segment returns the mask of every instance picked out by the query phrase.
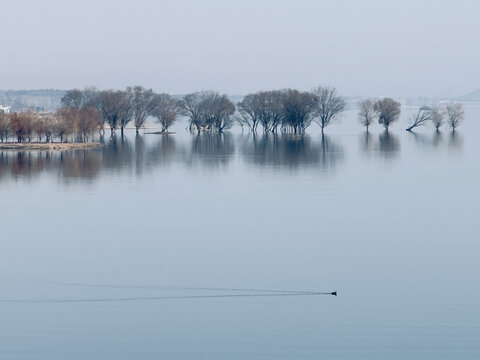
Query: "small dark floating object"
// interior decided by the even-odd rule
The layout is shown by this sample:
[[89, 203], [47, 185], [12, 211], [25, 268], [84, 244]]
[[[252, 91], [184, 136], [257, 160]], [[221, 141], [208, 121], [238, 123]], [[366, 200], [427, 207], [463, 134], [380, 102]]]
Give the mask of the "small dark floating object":
[[337, 296], [337, 291], [335, 291], [333, 292], [329, 293], [334, 296]]

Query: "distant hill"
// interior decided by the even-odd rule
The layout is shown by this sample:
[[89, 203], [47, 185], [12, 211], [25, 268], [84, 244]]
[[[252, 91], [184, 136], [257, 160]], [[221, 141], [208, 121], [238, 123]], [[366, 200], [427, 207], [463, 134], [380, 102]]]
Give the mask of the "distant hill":
[[465, 95], [458, 97], [457, 99], [461, 101], [480, 101], [480, 89], [478, 89], [474, 91]]
[[0, 105], [7, 106], [11, 106], [14, 111], [33, 109], [37, 111], [52, 111], [60, 107], [60, 101], [65, 93], [65, 90], [49, 89], [42, 89], [38, 90], [0, 90]]

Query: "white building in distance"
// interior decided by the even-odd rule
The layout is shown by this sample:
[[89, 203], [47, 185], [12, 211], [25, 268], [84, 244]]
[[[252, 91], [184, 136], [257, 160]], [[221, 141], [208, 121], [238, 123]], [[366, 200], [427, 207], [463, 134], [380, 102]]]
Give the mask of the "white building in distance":
[[7, 106], [4, 106], [0, 105], [0, 113], [5, 114], [10, 114], [11, 112], [11, 107]]

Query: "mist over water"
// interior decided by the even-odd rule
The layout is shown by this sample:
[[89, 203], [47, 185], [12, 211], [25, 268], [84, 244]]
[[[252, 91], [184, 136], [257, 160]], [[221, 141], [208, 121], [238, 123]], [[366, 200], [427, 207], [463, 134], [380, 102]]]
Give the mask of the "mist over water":
[[[476, 359], [480, 351], [480, 298], [477, 230], [478, 204], [480, 107], [467, 106], [465, 123], [454, 133], [424, 127], [413, 133], [404, 131], [404, 118], [386, 133], [376, 124], [368, 135], [358, 126], [355, 111], [349, 111], [323, 135], [313, 126], [305, 136], [242, 133], [238, 128], [223, 134], [190, 134], [182, 123], [177, 123], [174, 134], [163, 136], [127, 132], [127, 138], [104, 136], [104, 148], [61, 152], [0, 152], [0, 351], [0, 359], [83, 359], [87, 358], [142, 359], [290, 359], [294, 358], [365, 359]], [[339, 297], [309, 295], [337, 290]]]

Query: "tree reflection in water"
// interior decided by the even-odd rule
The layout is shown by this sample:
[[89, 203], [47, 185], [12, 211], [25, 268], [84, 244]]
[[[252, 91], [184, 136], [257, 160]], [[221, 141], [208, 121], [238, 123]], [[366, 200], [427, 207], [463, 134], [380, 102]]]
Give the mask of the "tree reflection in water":
[[443, 141], [443, 137], [442, 132], [437, 130], [438, 131], [435, 131], [433, 136], [432, 139], [432, 145], [433, 147], [437, 147], [441, 145]]
[[135, 154], [134, 149], [131, 143], [132, 139], [119, 136], [114, 134], [106, 143], [104, 147], [101, 150], [101, 155], [102, 167], [111, 171], [123, 172], [126, 171], [133, 171], [132, 164], [134, 164], [135, 158]]
[[378, 142], [376, 148], [379, 155], [386, 158], [392, 158], [398, 156], [400, 151], [400, 144], [398, 138], [392, 134], [387, 131], [383, 131], [378, 137]]
[[456, 150], [460, 150], [462, 149], [464, 144], [464, 140], [463, 136], [456, 131], [452, 131], [449, 136], [449, 138], [448, 145], [450, 149]]
[[360, 138], [360, 147], [362, 151], [362, 152], [367, 153], [371, 152], [373, 149], [374, 144], [372, 136], [369, 132], [366, 132], [362, 134]]
[[235, 146], [233, 136], [229, 133], [222, 133], [218, 134], [208, 133], [200, 134], [194, 136], [191, 142], [189, 149], [185, 154], [184, 161], [188, 166], [201, 165], [211, 168], [215, 168], [221, 166], [225, 166], [232, 160], [235, 153]]
[[92, 179], [100, 172], [102, 165], [98, 150], [76, 150], [72, 151], [53, 152], [37, 151], [8, 151], [0, 152], [0, 179], [7, 177], [27, 179], [33, 179], [43, 172], [55, 173], [65, 181], [72, 178], [79, 178]]
[[146, 164], [148, 167], [159, 166], [167, 166], [173, 163], [177, 158], [183, 151], [177, 147], [175, 137], [171, 135], [160, 135], [160, 138], [154, 142], [154, 143], [148, 150], [146, 154]]
[[324, 135], [318, 140], [312, 140], [309, 135], [275, 134], [266, 134], [262, 135], [248, 134], [250, 135], [240, 137], [241, 147], [242, 153], [246, 162], [259, 166], [285, 167], [287, 168], [312, 167], [319, 167], [323, 169], [333, 168], [343, 155], [342, 151], [339, 145], [335, 144], [328, 136]]
[[[12, 178], [33, 179], [43, 173], [55, 173], [63, 182], [70, 182], [76, 179], [94, 179], [104, 173], [133, 174], [137, 177], [161, 167], [166, 167], [177, 163], [188, 167], [204, 167], [210, 169], [225, 167], [234, 159], [238, 143], [239, 154], [246, 164], [257, 167], [284, 168], [295, 170], [308, 168], [326, 171], [333, 169], [343, 160], [344, 153], [342, 147], [326, 135], [315, 137], [304, 135], [280, 134], [247, 135], [242, 134], [235, 138], [229, 133], [217, 134], [204, 133], [178, 139], [172, 135], [164, 135], [156, 137], [134, 136], [124, 138], [116, 136], [105, 139], [105, 146], [100, 149], [61, 151], [63, 152], [29, 151], [0, 151], [0, 180]], [[383, 131], [377, 138], [367, 133], [360, 136], [360, 148], [364, 154], [376, 154], [385, 158], [393, 158], [400, 153], [400, 144], [397, 136]], [[444, 143], [451, 149], [461, 149], [463, 145], [463, 137], [457, 131], [444, 136], [439, 131], [430, 136], [409, 133], [415, 143], [435, 148]]]

